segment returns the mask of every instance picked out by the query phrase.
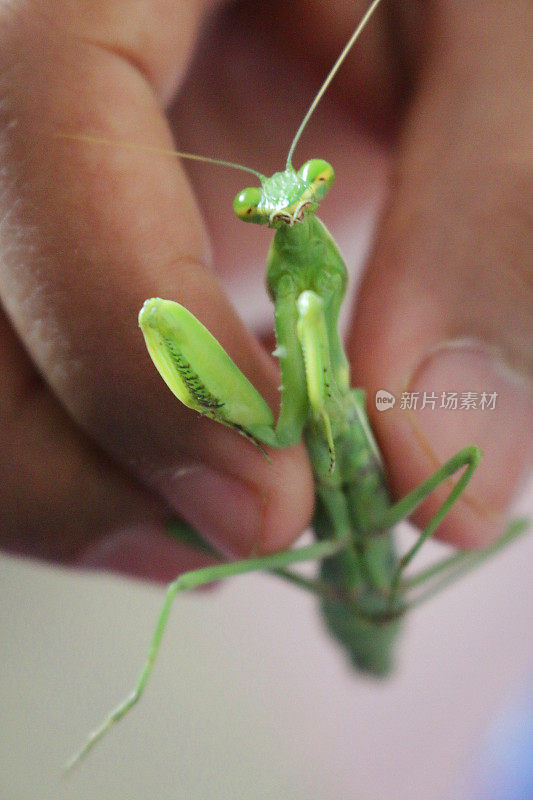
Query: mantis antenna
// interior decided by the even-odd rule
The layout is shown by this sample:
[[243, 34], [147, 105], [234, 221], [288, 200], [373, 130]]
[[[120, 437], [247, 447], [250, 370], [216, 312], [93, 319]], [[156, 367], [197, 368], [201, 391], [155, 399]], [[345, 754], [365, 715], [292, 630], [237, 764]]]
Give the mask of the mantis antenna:
[[[210, 157], [153, 146], [128, 142], [118, 142], [102, 137], [80, 134], [71, 134], [59, 132], [55, 134], [55, 138], [61, 138], [76, 141], [84, 141], [90, 143], [145, 151], [231, 168], [253, 174], [262, 183], [267, 179], [261, 172], [237, 163]], [[374, 0], [371, 4], [334, 64], [307, 111], [292, 141], [287, 157], [286, 168], [292, 170], [292, 157], [295, 149], [313, 113], [339, 69], [376, 9], [382, 0]]]
[[153, 146], [131, 142], [115, 141], [102, 137], [80, 134], [56, 133], [54, 138], [60, 138], [75, 141], [81, 141], [96, 144], [157, 153], [173, 157], [180, 158], [212, 164], [235, 169], [252, 174], [258, 178], [262, 183], [267, 178], [259, 172], [255, 170], [236, 163], [210, 157]]
[[311, 104], [301, 123], [291, 144], [287, 158], [286, 169], [292, 168], [292, 156], [302, 134], [310, 118], [342, 64], [365, 27], [370, 18], [382, 0], [374, 0], [361, 20], [359, 24], [339, 56], [318, 92]]

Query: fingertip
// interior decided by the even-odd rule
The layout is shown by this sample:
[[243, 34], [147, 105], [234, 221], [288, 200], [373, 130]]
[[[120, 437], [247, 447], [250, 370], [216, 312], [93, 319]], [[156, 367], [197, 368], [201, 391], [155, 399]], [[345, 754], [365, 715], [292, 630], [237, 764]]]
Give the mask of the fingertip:
[[196, 450], [196, 457], [178, 467], [159, 471], [157, 477], [157, 490], [181, 517], [220, 552], [233, 559], [280, 550], [289, 546], [306, 527], [312, 515], [314, 492], [310, 467], [303, 445], [279, 450], [269, 449], [268, 458], [258, 448], [235, 433], [206, 420], [202, 420], [199, 426], [207, 437]]
[[[394, 300], [365, 322], [366, 311], [362, 312], [352, 344], [357, 376], [368, 391], [368, 412], [386, 461], [390, 486], [395, 499], [399, 499], [415, 488], [462, 448], [474, 444], [482, 450], [481, 461], [465, 491], [437, 530], [436, 536], [459, 547], [478, 547], [490, 543], [502, 532], [507, 512], [532, 465], [533, 420], [532, 381], [507, 365], [499, 351], [474, 337], [447, 338], [447, 324], [442, 309], [434, 314], [433, 306], [404, 298], [404, 314]], [[452, 484], [448, 481], [433, 492], [411, 518], [420, 529], [427, 524], [448, 495]], [[355, 349], [355, 342], [362, 342], [362, 330], [373, 342], [373, 350]]]
[[[533, 452], [533, 384], [531, 376], [531, 315], [527, 308], [530, 303], [521, 231], [509, 216], [507, 197], [513, 182], [503, 173], [496, 193], [491, 172], [482, 217], [470, 194], [475, 176], [477, 193], [484, 176], [478, 164], [473, 175], [468, 165], [456, 173], [458, 206], [447, 185], [441, 185], [439, 172], [431, 173], [427, 164], [420, 173], [412, 164], [410, 174], [403, 164], [401, 178], [384, 219], [371, 262], [362, 282], [349, 347], [355, 382], [367, 390], [369, 416], [385, 458], [393, 497], [401, 499], [462, 448], [473, 444], [480, 447], [484, 455], [465, 491], [435, 535], [460, 547], [475, 547], [491, 542], [501, 532], [508, 509], [531, 468]], [[426, 525], [450, 492], [448, 481], [424, 503], [413, 518], [418, 527]]]
[[315, 499], [313, 478], [309, 461], [303, 444], [276, 452], [270, 473], [262, 523], [261, 536], [255, 544], [255, 551], [259, 554], [266, 554], [290, 547], [298, 537], [311, 523]]

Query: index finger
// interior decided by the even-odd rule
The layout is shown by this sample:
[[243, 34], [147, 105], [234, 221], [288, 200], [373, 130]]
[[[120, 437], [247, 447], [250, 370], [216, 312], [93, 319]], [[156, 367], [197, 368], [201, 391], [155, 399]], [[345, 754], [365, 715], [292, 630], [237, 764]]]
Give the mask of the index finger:
[[289, 543], [308, 521], [312, 503], [312, 482], [302, 447], [273, 454], [271, 465], [247, 441], [179, 406], [152, 369], [136, 324], [138, 310], [146, 297], [159, 296], [178, 300], [203, 321], [270, 404], [276, 406], [276, 374], [270, 362], [236, 316], [210, 269], [208, 243], [194, 196], [180, 162], [142, 150], [93, 146], [54, 138], [58, 131], [77, 131], [169, 148], [172, 143], [161, 104], [183, 75], [206, 3], [128, 4], [117, 2], [60, 6], [45, 3], [5, 14], [0, 57], [6, 84], [4, 115], [3, 257], [0, 269], [0, 291], [4, 307], [39, 370], [76, 421], [103, 447], [222, 548], [237, 551], [276, 549]]

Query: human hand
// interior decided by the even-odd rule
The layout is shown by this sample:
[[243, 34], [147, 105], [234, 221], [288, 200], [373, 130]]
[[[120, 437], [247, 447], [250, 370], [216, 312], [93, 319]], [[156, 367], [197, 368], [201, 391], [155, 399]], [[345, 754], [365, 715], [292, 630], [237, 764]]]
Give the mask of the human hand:
[[[273, 453], [271, 465], [247, 442], [178, 405], [151, 366], [135, 321], [144, 298], [156, 295], [179, 300], [205, 323], [274, 408], [277, 400], [275, 367], [237, 318], [211, 271], [209, 247], [193, 189], [198, 191], [212, 231], [217, 273], [247, 271], [257, 240], [247, 229], [233, 238], [229, 209], [221, 208], [221, 187], [241, 188], [241, 176], [194, 169], [192, 189], [184, 165], [147, 151], [95, 146], [54, 138], [57, 132], [87, 133], [163, 147], [173, 146], [162, 108], [182, 83], [201, 18], [214, 4], [194, 2], [135, 5], [113, 2], [93, 8], [77, 3], [59, 5], [43, 1], [3, 8], [1, 59], [4, 78], [1, 266], [3, 391], [0, 465], [3, 544], [10, 549], [60, 561], [99, 565], [165, 580], [199, 562], [163, 535], [164, 520], [177, 511], [220, 547], [234, 554], [287, 547], [310, 519], [313, 494], [311, 475], [303, 447]], [[469, 33], [477, 20], [454, 16], [455, 4], [441, 2], [434, 11], [440, 27], [403, 50], [388, 52], [381, 33], [384, 17], [367, 30], [327, 101], [343, 124], [326, 156], [332, 161], [359, 120], [351, 116], [354, 102], [374, 111], [376, 127], [383, 131], [402, 102], [392, 64], [402, 52], [404, 73], [413, 81], [412, 98], [404, 109], [396, 182], [356, 312], [351, 349], [356, 384], [400, 392], [432, 346], [443, 340], [471, 335], [498, 347], [524, 374], [531, 370], [531, 294], [527, 295], [527, 222], [521, 216], [527, 184], [527, 127], [519, 87], [526, 77], [526, 4], [517, 4], [503, 31], [497, 25], [507, 10], [501, 2], [484, 9], [485, 28]], [[172, 116], [179, 146], [267, 170], [275, 147], [278, 170], [302, 112], [282, 96], [287, 86], [317, 85], [366, 6], [355, 2], [353, 11], [310, 2], [303, 8], [290, 5], [275, 29], [267, 7], [241, 7], [211, 40], [202, 64], [174, 105]], [[503, 510], [524, 461], [531, 404], [526, 390], [514, 388], [499, 404], [509, 422], [488, 416], [503, 432], [495, 446], [482, 441], [486, 455], [475, 495], [481, 505], [496, 496], [495, 513]], [[407, 417], [398, 410], [373, 417], [395, 489], [403, 492], [427, 475], [433, 465]], [[462, 503], [444, 532], [459, 543], [478, 543], [491, 528], [487, 516]], [[437, 424], [454, 451], [484, 431], [461, 431], [454, 413]], [[489, 70], [511, 85], [507, 95], [486, 90], [486, 105], [477, 100]], [[530, 412], [517, 443], [509, 429], [516, 409]], [[247, 31], [246, 46], [228, 49], [230, 31]], [[275, 100], [278, 114], [260, 113], [264, 91]], [[480, 302], [463, 301], [469, 287], [484, 286]], [[311, 128], [306, 142], [328, 139], [331, 132]], [[297, 13], [302, 37], [295, 44], [291, 16]], [[405, 33], [427, 19], [403, 19]], [[480, 40], [474, 48], [463, 44], [474, 33]], [[476, 141], [474, 172], [468, 142]], [[363, 67], [370, 47], [375, 67]]]

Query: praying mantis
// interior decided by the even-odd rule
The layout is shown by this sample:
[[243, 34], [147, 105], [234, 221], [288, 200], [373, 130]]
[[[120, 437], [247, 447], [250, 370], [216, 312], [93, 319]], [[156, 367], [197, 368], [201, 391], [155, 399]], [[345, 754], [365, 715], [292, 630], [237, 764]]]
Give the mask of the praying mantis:
[[[334, 168], [322, 159], [311, 159], [296, 171], [292, 164], [295, 148], [313, 112], [381, 0], [374, 0], [339, 56], [304, 117], [289, 148], [285, 170], [268, 177], [241, 165], [181, 152], [177, 156], [252, 173], [261, 185], [245, 189], [236, 196], [233, 210], [242, 221], [270, 226], [275, 232], [268, 256], [266, 282], [274, 307], [277, 346], [274, 354], [279, 360], [282, 381], [280, 414], [276, 422], [268, 405], [204, 325], [179, 303], [159, 298], [147, 299], [139, 313], [139, 324], [154, 365], [174, 395], [189, 408], [241, 434], [268, 454], [266, 448], [285, 448], [304, 440], [315, 479], [316, 506], [313, 523], [316, 541], [304, 547], [229, 563], [220, 563], [183, 574], [169, 585], [144, 666], [132, 693], [104, 720], [66, 767], [70, 769], [137, 703], [151, 674], [174, 599], [178, 593], [239, 574], [264, 569], [320, 597], [322, 611], [330, 633], [342, 644], [355, 668], [384, 677], [391, 670], [393, 647], [406, 611], [515, 539], [526, 528], [526, 520], [513, 521], [498, 541], [481, 551], [457, 553], [413, 575], [405, 572], [425, 542], [431, 538], [469, 482], [482, 456], [476, 445], [466, 446], [405, 497], [393, 503], [388, 490], [384, 465], [367, 416], [364, 390], [351, 388], [348, 362], [338, 330], [338, 319], [347, 284], [347, 271], [335, 242], [316, 214], [320, 203], [334, 182]], [[407, 552], [399, 554], [392, 529], [400, 521], [409, 517], [426, 497], [456, 474], [460, 474], [444, 502]], [[186, 543], [212, 550], [184, 525], [172, 522], [169, 532]], [[307, 578], [290, 567], [305, 561], [320, 561], [319, 577]]]

